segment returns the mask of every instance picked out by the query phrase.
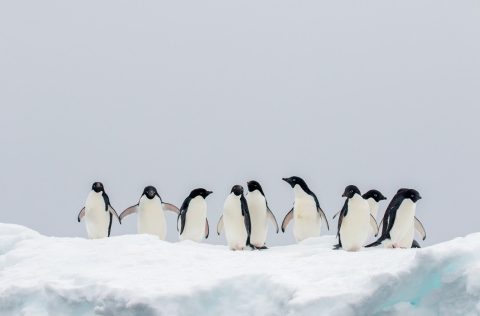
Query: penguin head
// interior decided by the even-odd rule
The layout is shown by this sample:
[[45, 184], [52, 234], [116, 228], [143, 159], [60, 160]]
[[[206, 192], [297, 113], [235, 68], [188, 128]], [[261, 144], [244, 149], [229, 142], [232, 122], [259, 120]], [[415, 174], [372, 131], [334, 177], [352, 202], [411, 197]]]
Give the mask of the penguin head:
[[92, 186], [92, 190], [96, 192], [97, 193], [104, 192], [104, 187], [102, 183], [100, 182], [94, 182]]
[[413, 189], [400, 189], [398, 193], [396, 194], [400, 194], [403, 198], [408, 199], [415, 203], [422, 198], [419, 193], [419, 192]]
[[240, 185], [236, 185], [232, 187], [231, 193], [232, 193], [237, 196], [239, 196], [243, 195], [244, 191], [243, 187]]
[[191, 199], [196, 198], [198, 196], [200, 196], [204, 198], [204, 199], [212, 193], [213, 193], [212, 191], [208, 191], [202, 188], [199, 188], [192, 190], [189, 196]]
[[351, 198], [356, 194], [357, 194], [361, 195], [360, 190], [354, 185], [348, 185], [345, 189], [344, 193], [343, 193], [342, 197]]
[[155, 196], [159, 196], [157, 190], [154, 186], [146, 186], [144, 190], [142, 195], [144, 195], [149, 199], [151, 200], [155, 198]]
[[310, 192], [310, 191], [306, 183], [302, 178], [295, 176], [288, 178], [283, 178], [281, 179], [291, 185], [292, 189], [293, 188], [297, 185], [301, 185], [299, 186], [306, 192]]
[[247, 183], [248, 187], [248, 191], [251, 192], [255, 192], [253, 191], [258, 190], [263, 196], [264, 194], [263, 190], [261, 186], [257, 181], [253, 180], [248, 182]]
[[370, 190], [362, 196], [365, 200], [368, 200], [370, 198], [374, 199], [377, 203], [378, 202], [382, 200], [386, 200], [387, 199], [382, 193], [377, 190]]

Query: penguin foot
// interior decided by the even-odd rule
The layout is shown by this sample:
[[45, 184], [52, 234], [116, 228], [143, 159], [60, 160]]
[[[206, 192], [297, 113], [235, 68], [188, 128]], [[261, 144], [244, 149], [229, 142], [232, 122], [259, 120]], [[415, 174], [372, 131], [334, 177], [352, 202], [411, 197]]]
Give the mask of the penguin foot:
[[254, 247], [258, 250], [266, 250], [269, 248], [267, 247], [265, 245], [261, 247]]
[[334, 244], [333, 250], [339, 250], [341, 247], [341, 245], [339, 244], [335, 245]]

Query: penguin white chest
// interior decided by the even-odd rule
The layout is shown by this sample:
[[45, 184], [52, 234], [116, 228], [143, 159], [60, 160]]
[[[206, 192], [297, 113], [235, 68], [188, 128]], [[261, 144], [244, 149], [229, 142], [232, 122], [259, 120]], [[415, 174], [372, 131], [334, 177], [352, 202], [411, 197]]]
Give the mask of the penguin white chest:
[[414, 220], [416, 208], [416, 204], [409, 199], [405, 199], [399, 207], [396, 213], [395, 221], [392, 228], [390, 232], [391, 241], [396, 247], [405, 248], [411, 248], [412, 243], [414, 238]]
[[311, 237], [318, 237], [321, 232], [321, 219], [317, 209], [316, 201], [312, 196], [308, 194], [297, 184], [294, 188], [295, 195], [294, 210], [294, 225], [293, 232], [295, 238], [298, 242]]
[[95, 191], [91, 191], [88, 196], [85, 205], [85, 221], [88, 238], [92, 239], [103, 238], [108, 237], [108, 233], [110, 224], [110, 213], [105, 210], [105, 202], [101, 192], [97, 194]]
[[266, 239], [268, 230], [268, 222], [266, 201], [264, 196], [257, 190], [249, 193], [246, 197], [247, 202], [250, 214], [251, 222], [251, 235], [250, 240], [251, 244], [257, 247], [264, 247]]
[[343, 219], [340, 230], [340, 239], [342, 244], [342, 248], [348, 251], [359, 251], [365, 244], [371, 231], [370, 220], [370, 207], [367, 201], [364, 200], [358, 193], [348, 200], [348, 210], [347, 214]]
[[225, 235], [230, 249], [240, 250], [245, 248], [248, 235], [245, 225], [244, 218], [242, 214], [240, 197], [233, 194], [230, 194], [227, 198], [224, 205], [224, 211], [223, 216]]
[[205, 228], [207, 216], [207, 205], [205, 200], [202, 196], [197, 196], [190, 201], [187, 211], [186, 216], [186, 220], [183, 232], [180, 236], [180, 240], [190, 240], [200, 242], [203, 238], [205, 234]]
[[158, 236], [161, 240], [165, 240], [167, 231], [166, 228], [166, 221], [164, 212], [161, 201], [157, 196], [151, 200], [144, 196], [140, 200], [139, 206], [137, 228], [139, 234], [149, 234]]

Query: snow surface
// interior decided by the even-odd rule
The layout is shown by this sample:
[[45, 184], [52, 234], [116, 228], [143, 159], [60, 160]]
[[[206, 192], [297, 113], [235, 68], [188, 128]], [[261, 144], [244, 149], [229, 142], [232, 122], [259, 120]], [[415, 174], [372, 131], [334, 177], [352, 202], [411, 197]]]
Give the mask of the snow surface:
[[420, 250], [382, 249], [365, 250], [355, 253], [331, 250], [334, 239], [328, 236], [307, 240], [299, 244], [272, 248], [266, 251], [233, 252], [222, 246], [189, 242], [169, 243], [148, 235], [128, 235], [99, 240], [47, 237], [21, 226], [0, 223], [0, 315], [417, 315], [480, 315], [480, 232]]

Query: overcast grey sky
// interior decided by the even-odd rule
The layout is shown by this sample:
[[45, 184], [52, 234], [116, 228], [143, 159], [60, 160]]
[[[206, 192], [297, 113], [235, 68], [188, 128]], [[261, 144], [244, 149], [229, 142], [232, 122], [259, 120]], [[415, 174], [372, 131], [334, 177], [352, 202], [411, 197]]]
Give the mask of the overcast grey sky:
[[[208, 200], [210, 225], [213, 231], [232, 185], [256, 178], [263, 186], [272, 209], [280, 222], [293, 203], [293, 191], [280, 178], [295, 175], [302, 176], [317, 195], [329, 218], [341, 208], [344, 186], [356, 183], [362, 191], [377, 187], [390, 199], [399, 187], [418, 188], [423, 198], [416, 211], [428, 231], [427, 245], [480, 230], [479, 188], [480, 24], [480, 1], [196, 1], [4, 1], [0, 3], [0, 132], [2, 148], [0, 186], [0, 222], [18, 223], [53, 236], [86, 236], [84, 225], [75, 221], [94, 180], [103, 182], [117, 212], [137, 202], [145, 185], [156, 185], [165, 201], [180, 205], [191, 189], [202, 186], [215, 192]], [[112, 229], [114, 235], [136, 232], [136, 219], [134, 215]], [[293, 243], [291, 226], [286, 234], [270, 235], [268, 245]], [[177, 240], [174, 216], [169, 214], [169, 241]], [[209, 242], [224, 243], [224, 238], [212, 233]]]

